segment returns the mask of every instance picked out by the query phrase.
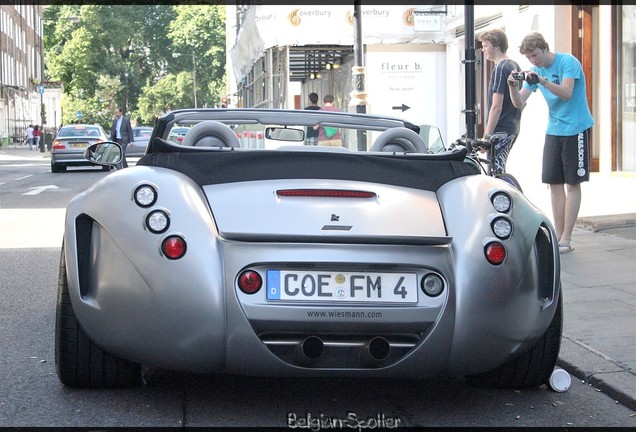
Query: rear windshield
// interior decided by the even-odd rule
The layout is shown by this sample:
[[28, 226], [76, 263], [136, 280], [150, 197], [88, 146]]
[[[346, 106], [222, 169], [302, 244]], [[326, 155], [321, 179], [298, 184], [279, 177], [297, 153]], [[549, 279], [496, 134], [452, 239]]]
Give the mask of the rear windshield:
[[[354, 152], [372, 149], [373, 144], [382, 131], [366, 129], [362, 126], [355, 127], [317, 127], [289, 124], [262, 124], [255, 120], [247, 122], [233, 122], [224, 120], [223, 123], [230, 127], [238, 139], [238, 144], [234, 145], [243, 149], [270, 150], [278, 149], [282, 147], [303, 145], [339, 147]], [[428, 153], [439, 153], [445, 149], [439, 129], [428, 125], [414, 127], [424, 142]], [[162, 137], [173, 144], [184, 145], [206, 146], [205, 143], [187, 143], [186, 134], [198, 123], [190, 121], [182, 123], [175, 122]], [[219, 144], [211, 141], [207, 145], [214, 146]]]
[[83, 126], [80, 125], [76, 126], [63, 127], [58, 133], [58, 137], [62, 138], [67, 137], [101, 137], [101, 132], [99, 128], [94, 126]]

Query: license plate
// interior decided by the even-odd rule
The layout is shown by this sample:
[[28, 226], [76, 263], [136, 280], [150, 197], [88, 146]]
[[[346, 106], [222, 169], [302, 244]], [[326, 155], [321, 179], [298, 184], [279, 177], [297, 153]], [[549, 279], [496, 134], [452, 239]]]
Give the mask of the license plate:
[[88, 145], [88, 143], [72, 143], [71, 146], [73, 148], [86, 148]]
[[266, 276], [267, 300], [278, 301], [310, 301], [355, 302], [381, 302], [416, 303], [418, 299], [417, 278], [415, 273], [344, 272], [324, 271], [302, 271], [268, 270]]

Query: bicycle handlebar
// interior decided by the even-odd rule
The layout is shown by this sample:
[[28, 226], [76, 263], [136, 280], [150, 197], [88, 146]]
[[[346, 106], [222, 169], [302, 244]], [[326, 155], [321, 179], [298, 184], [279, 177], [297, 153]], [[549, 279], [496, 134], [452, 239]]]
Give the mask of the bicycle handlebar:
[[469, 153], [479, 149], [492, 150], [493, 142], [489, 140], [485, 140], [472, 138], [463, 137], [456, 140], [453, 144], [453, 146], [461, 145], [465, 147]]

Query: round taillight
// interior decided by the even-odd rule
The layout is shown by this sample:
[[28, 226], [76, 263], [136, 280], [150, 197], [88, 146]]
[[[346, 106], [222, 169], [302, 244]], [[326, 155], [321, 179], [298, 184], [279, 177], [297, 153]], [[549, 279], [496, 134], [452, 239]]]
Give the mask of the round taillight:
[[444, 288], [444, 283], [441, 277], [434, 273], [429, 273], [422, 279], [421, 284], [422, 289], [425, 294], [431, 297], [435, 297], [441, 294]]
[[178, 259], [184, 256], [186, 252], [187, 247], [186, 243], [184, 239], [178, 236], [170, 236], [163, 240], [162, 245], [162, 251], [165, 256], [170, 259]]
[[512, 232], [512, 225], [511, 221], [504, 217], [499, 217], [494, 219], [491, 223], [492, 231], [497, 237], [501, 239], [505, 239], [509, 238]]
[[501, 213], [505, 213], [509, 211], [512, 205], [512, 200], [510, 196], [506, 193], [502, 192], [498, 192], [493, 194], [491, 198], [491, 203], [492, 201], [493, 206], [497, 211]]
[[495, 265], [499, 265], [505, 260], [506, 256], [506, 251], [504, 247], [501, 243], [493, 242], [486, 245], [485, 250], [485, 255], [487, 259], [491, 264]]
[[246, 270], [239, 275], [238, 282], [239, 287], [244, 293], [249, 294], [253, 294], [259, 291], [262, 286], [262, 278], [259, 273], [251, 270]]
[[152, 206], [157, 200], [157, 194], [155, 188], [149, 185], [141, 185], [135, 189], [133, 196], [135, 201], [137, 205], [144, 208]]
[[146, 226], [152, 233], [159, 234], [164, 232], [169, 228], [170, 222], [168, 215], [165, 211], [161, 210], [155, 210], [148, 214], [146, 218]]

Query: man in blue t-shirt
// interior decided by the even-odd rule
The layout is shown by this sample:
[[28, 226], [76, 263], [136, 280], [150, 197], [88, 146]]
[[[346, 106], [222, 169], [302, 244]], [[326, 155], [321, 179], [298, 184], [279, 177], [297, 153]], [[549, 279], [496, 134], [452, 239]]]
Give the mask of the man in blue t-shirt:
[[550, 52], [548, 44], [540, 33], [534, 32], [524, 38], [520, 46], [520, 52], [534, 65], [526, 74], [526, 78], [521, 89], [521, 81], [515, 79], [512, 75], [508, 78], [513, 104], [520, 109], [531, 95], [538, 89], [546, 100], [549, 110], [549, 116], [543, 154], [542, 182], [550, 185], [552, 209], [555, 227], [561, 253], [572, 252], [571, 237], [581, 204], [581, 182], [589, 180], [589, 164], [590, 152], [589, 139], [590, 129], [594, 123], [587, 101], [585, 77], [580, 61], [570, 54]]

